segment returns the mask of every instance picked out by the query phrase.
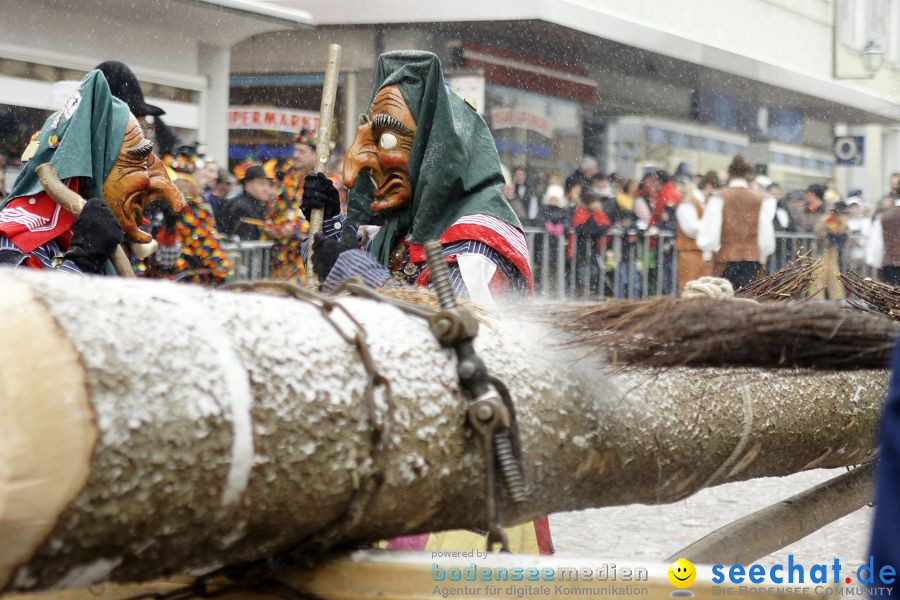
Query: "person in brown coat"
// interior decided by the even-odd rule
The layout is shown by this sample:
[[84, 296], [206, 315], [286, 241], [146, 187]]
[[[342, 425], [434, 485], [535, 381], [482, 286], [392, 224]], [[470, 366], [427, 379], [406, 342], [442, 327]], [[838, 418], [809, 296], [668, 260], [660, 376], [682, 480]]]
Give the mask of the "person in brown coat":
[[874, 220], [866, 251], [866, 262], [871, 266], [882, 271], [882, 275], [885, 282], [894, 286], [900, 286], [900, 198], [897, 198], [893, 207], [886, 210]]
[[722, 277], [729, 280], [737, 291], [753, 280], [760, 271], [760, 267], [775, 250], [774, 219], [777, 204], [775, 198], [749, 190], [749, 183], [754, 173], [753, 167], [738, 154], [728, 167], [728, 185], [711, 196], [705, 208], [697, 238], [697, 245], [704, 254], [704, 258], [711, 258], [715, 253], [715, 261], [723, 265]]
[[708, 199], [720, 185], [718, 174], [714, 171], [709, 171], [702, 178], [693, 193], [685, 196], [676, 209], [676, 228], [677, 234], [675, 247], [678, 252], [678, 283], [680, 295], [688, 281], [694, 280], [704, 276], [712, 275], [713, 266], [711, 261], [704, 260], [701, 250], [697, 247], [696, 240], [703, 214], [704, 207]]

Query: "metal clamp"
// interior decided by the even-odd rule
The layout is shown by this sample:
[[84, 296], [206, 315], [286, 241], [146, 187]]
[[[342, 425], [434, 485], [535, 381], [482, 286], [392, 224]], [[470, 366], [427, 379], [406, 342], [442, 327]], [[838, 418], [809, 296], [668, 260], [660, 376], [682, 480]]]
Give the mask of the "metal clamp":
[[[472, 401], [467, 412], [469, 423], [480, 437], [485, 460], [486, 502], [488, 517], [487, 551], [492, 550], [494, 545], [499, 543], [502, 551], [509, 551], [508, 537], [500, 524], [499, 504], [504, 486], [511, 500], [516, 503], [524, 501], [527, 496], [520, 458], [516, 451], [517, 431], [514, 425], [514, 407], [505, 386], [489, 375], [487, 368], [474, 349], [473, 341], [478, 332], [478, 322], [470, 312], [458, 307], [441, 245], [436, 241], [425, 242], [424, 248], [430, 272], [430, 278], [443, 310], [428, 318], [431, 331], [442, 345], [455, 348], [458, 361], [457, 368], [461, 386]], [[498, 465], [502, 480], [502, 486], [494, 474]]]

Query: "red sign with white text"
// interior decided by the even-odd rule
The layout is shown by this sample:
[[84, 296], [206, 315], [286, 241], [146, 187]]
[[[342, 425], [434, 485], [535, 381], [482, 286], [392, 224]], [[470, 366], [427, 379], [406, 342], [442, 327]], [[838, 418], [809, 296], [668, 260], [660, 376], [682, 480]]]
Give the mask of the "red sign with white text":
[[302, 129], [316, 131], [318, 127], [319, 116], [318, 112], [270, 108], [248, 107], [230, 107], [228, 114], [228, 129], [247, 129], [276, 131], [295, 134]]

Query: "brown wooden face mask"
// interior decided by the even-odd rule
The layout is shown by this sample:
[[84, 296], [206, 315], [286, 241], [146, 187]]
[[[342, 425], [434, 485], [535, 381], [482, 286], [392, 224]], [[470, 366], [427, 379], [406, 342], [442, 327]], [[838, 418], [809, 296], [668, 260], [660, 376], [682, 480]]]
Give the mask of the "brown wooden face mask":
[[103, 185], [103, 197], [122, 227], [128, 241], [139, 243], [149, 243], [153, 237], [139, 229], [143, 219], [143, 207], [151, 198], [162, 197], [167, 201], [174, 211], [179, 212], [182, 206], [181, 194], [171, 181], [163, 163], [152, 151], [152, 143], [144, 138], [142, 129], [137, 119], [131, 114], [119, 155]]
[[348, 188], [352, 188], [362, 171], [369, 171], [375, 183], [374, 201], [369, 205], [372, 212], [381, 212], [406, 206], [412, 194], [411, 184], [407, 170], [416, 130], [416, 123], [398, 87], [388, 85], [377, 93], [368, 112], [362, 115], [354, 142], [347, 151], [343, 167], [343, 181]]

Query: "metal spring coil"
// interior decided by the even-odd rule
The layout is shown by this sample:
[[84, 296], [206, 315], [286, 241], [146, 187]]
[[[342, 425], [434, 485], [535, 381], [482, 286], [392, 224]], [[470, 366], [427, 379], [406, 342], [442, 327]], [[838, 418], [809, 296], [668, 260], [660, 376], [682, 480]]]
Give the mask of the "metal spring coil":
[[506, 488], [512, 501], [517, 503], [523, 502], [526, 498], [527, 494], [523, 475], [520, 470], [512, 448], [512, 444], [507, 431], [495, 433], [493, 438], [495, 453]]
[[449, 309], [456, 308], [457, 304], [454, 291], [452, 286], [448, 267], [443, 255], [442, 247], [439, 242], [433, 240], [425, 243], [424, 248], [427, 262], [430, 268], [430, 280], [433, 285], [441, 306], [445, 309]]

